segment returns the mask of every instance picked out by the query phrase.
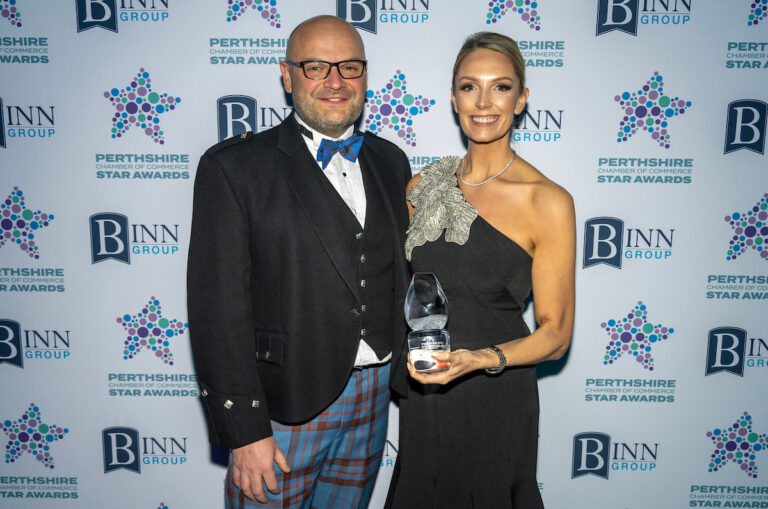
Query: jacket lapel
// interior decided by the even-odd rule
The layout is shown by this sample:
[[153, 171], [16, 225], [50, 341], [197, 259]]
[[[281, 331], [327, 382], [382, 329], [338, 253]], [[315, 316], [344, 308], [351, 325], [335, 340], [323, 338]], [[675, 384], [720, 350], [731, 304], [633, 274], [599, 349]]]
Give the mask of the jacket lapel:
[[404, 244], [404, 232], [398, 225], [393, 206], [393, 201], [400, 200], [405, 204], [405, 195], [398, 190], [397, 184], [394, 178], [387, 179], [383, 179], [381, 170], [377, 171], [376, 167], [386, 163], [386, 159], [377, 151], [373, 144], [364, 142], [359, 155], [359, 159], [362, 170], [367, 171], [372, 176], [371, 181], [373, 181], [377, 187], [378, 193], [383, 199], [389, 222], [394, 232], [400, 250], [400, 254], [404, 253], [403, 242]]
[[358, 298], [356, 271], [351, 259], [346, 252], [341, 223], [333, 213], [333, 209], [328, 203], [322, 180], [326, 178], [312, 156], [308, 151], [299, 131], [298, 125], [292, 113], [280, 126], [278, 146], [287, 156], [286, 164], [282, 166], [281, 170], [323, 247], [344, 282], [354, 296]]

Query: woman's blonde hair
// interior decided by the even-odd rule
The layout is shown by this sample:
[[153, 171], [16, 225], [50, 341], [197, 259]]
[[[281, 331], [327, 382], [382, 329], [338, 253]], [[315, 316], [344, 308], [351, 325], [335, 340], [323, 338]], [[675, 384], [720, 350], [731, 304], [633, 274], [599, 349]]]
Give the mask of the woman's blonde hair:
[[519, 91], [521, 94], [525, 87], [525, 61], [516, 42], [512, 39], [504, 35], [493, 32], [478, 32], [468, 37], [465, 41], [458, 53], [456, 59], [453, 69], [452, 86], [455, 82], [458, 69], [462, 61], [472, 52], [478, 49], [487, 49], [501, 53], [511, 61], [520, 82]]

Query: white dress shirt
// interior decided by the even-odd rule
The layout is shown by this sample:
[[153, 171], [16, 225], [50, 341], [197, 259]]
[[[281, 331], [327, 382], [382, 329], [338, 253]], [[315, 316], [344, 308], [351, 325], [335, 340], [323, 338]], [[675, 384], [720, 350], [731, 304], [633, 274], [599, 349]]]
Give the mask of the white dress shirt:
[[[359, 160], [353, 162], [348, 160], [338, 153], [334, 153], [327, 167], [322, 171], [322, 163], [318, 161], [318, 166], [347, 205], [355, 216], [362, 228], [365, 224], [367, 202]], [[312, 134], [312, 139], [306, 136], [302, 136], [311, 155], [316, 160], [317, 153], [323, 138], [331, 139], [335, 141], [346, 139], [354, 133], [354, 127], [350, 126], [340, 138], [331, 138], [320, 133], [309, 126], [296, 113], [296, 120]], [[391, 357], [391, 352], [383, 359], [379, 359], [372, 348], [361, 338], [355, 360], [355, 366], [365, 366], [387, 362]]]

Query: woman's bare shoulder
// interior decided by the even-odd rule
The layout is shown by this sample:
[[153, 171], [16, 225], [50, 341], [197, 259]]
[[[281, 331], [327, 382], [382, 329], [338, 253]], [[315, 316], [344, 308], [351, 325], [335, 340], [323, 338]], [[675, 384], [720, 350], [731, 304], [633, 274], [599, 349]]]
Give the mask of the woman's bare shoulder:
[[546, 216], [553, 214], [560, 215], [564, 213], [573, 216], [574, 203], [571, 194], [563, 187], [548, 177], [542, 172], [525, 161], [530, 179], [531, 200], [530, 203], [536, 213], [540, 213]]

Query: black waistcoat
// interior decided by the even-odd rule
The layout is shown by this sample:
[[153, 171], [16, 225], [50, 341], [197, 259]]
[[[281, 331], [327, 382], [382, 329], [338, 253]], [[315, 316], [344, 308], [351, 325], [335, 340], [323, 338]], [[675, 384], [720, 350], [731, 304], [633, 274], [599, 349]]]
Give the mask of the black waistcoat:
[[391, 350], [392, 346], [394, 302], [394, 253], [396, 244], [391, 223], [387, 216], [384, 199], [373, 177], [365, 169], [361, 167], [366, 197], [366, 211], [365, 228], [361, 227], [356, 217], [329, 181], [325, 177], [322, 184], [328, 196], [329, 205], [335, 209], [334, 214], [344, 232], [345, 250], [357, 272], [357, 290], [360, 304], [361, 324], [360, 339], [365, 341], [374, 351], [379, 359], [384, 358]]

